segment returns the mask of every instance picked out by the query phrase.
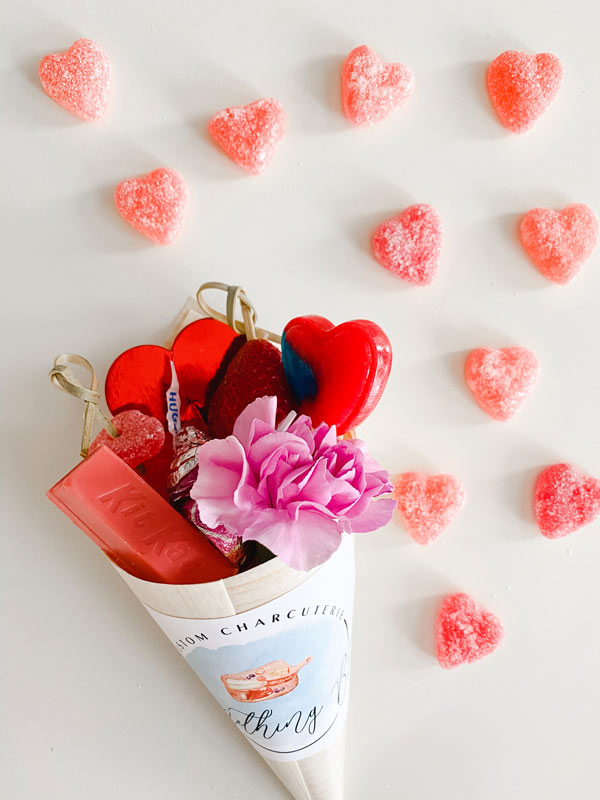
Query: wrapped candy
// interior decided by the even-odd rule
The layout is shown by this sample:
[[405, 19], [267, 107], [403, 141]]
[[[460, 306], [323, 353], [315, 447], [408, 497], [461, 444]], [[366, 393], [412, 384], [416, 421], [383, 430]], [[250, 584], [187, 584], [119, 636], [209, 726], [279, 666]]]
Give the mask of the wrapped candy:
[[247, 546], [243, 545], [241, 537], [230, 533], [222, 524], [213, 530], [202, 523], [196, 501], [191, 498], [190, 492], [198, 473], [197, 453], [199, 448], [210, 439], [206, 426], [202, 419], [197, 418], [184, 423], [180, 431], [176, 434], [174, 444], [174, 456], [168, 476], [168, 489], [170, 501], [174, 508], [209, 539], [214, 546], [234, 564], [240, 566], [247, 558]]

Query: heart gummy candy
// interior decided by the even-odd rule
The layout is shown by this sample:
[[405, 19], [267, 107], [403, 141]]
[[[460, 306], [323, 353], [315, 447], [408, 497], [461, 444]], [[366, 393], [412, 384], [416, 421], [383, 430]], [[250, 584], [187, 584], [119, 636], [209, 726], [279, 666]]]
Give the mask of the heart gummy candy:
[[115, 188], [115, 205], [122, 217], [134, 228], [157, 244], [166, 245], [172, 242], [180, 231], [185, 215], [188, 199], [187, 187], [182, 176], [173, 169], [159, 168], [145, 175], [123, 181]]
[[442, 244], [442, 230], [439, 215], [430, 205], [418, 204], [406, 208], [401, 214], [388, 220], [377, 227], [372, 238], [372, 247], [375, 258], [388, 270], [399, 277], [413, 284], [423, 286], [428, 285], [432, 282], [437, 270]]
[[265, 98], [242, 107], [229, 107], [215, 114], [209, 122], [209, 134], [234, 162], [251, 174], [258, 175], [264, 170], [272, 158], [277, 145], [285, 133], [285, 113], [280, 104], [272, 98]]
[[90, 455], [101, 446], [107, 446], [121, 458], [125, 463], [134, 468], [151, 459], [159, 453], [165, 442], [165, 433], [163, 425], [158, 419], [144, 414], [136, 410], [126, 410], [113, 417], [111, 421], [114, 426], [119, 432], [119, 437], [112, 437], [106, 430], [102, 430], [91, 444], [89, 450]]
[[597, 219], [593, 211], [584, 204], [572, 204], [559, 211], [543, 208], [537, 208], [529, 211], [523, 218], [520, 225], [520, 234], [523, 247], [535, 265], [546, 278], [558, 284], [565, 284], [574, 278], [583, 263], [590, 255], [597, 244], [599, 228]]
[[310, 417], [315, 427], [322, 422], [336, 426], [339, 435], [360, 424], [376, 406], [386, 385], [392, 362], [392, 349], [389, 339], [379, 326], [367, 320], [354, 320], [337, 326], [321, 316], [306, 316], [293, 319], [286, 325], [282, 339], [283, 366], [290, 386], [302, 413]]
[[109, 100], [111, 79], [111, 66], [108, 56], [100, 45], [88, 39], [78, 39], [67, 51], [48, 55], [41, 60], [39, 67], [39, 75], [44, 91], [57, 103], [82, 119], [88, 121], [98, 119], [104, 114]]
[[438, 661], [443, 668], [449, 669], [466, 662], [471, 663], [493, 652], [503, 642], [504, 632], [502, 624], [496, 616], [480, 607], [471, 597], [463, 592], [445, 597], [438, 614], [436, 629], [436, 647]]
[[426, 545], [436, 539], [465, 506], [466, 494], [459, 480], [450, 475], [429, 475], [419, 472], [409, 472], [400, 475], [395, 482], [393, 496], [397, 501], [397, 507], [402, 520], [411, 536], [420, 544]]
[[214, 381], [218, 380], [219, 370], [235, 348], [245, 341], [243, 337], [238, 337], [235, 331], [223, 322], [208, 318], [198, 320], [186, 326], [177, 336], [170, 351], [162, 347], [154, 345], [142, 345], [131, 348], [117, 357], [109, 369], [105, 380], [105, 394], [107, 405], [113, 414], [126, 409], [134, 408], [157, 418], [166, 425], [167, 403], [167, 393], [173, 382], [173, 363], [178, 378], [182, 418], [198, 415], [197, 407], [204, 407]]
[[505, 51], [490, 64], [487, 75], [487, 85], [490, 98], [502, 124], [512, 132], [521, 133], [529, 129], [543, 113], [559, 90], [563, 75], [562, 63], [557, 57], [549, 53], [533, 55], [516, 51]]
[[405, 102], [414, 89], [414, 76], [409, 68], [399, 63], [385, 64], [370, 47], [363, 45], [351, 51], [343, 65], [341, 79], [341, 94], [343, 111], [347, 118], [356, 125], [370, 125], [386, 117]]
[[484, 411], [496, 420], [504, 421], [510, 418], [522, 405], [537, 383], [539, 372], [539, 368], [536, 356], [528, 349], [521, 347], [510, 347], [502, 349], [478, 348], [469, 353], [465, 363], [465, 380], [475, 399]]
[[281, 422], [295, 405], [283, 369], [281, 352], [266, 339], [252, 339], [245, 343], [231, 361], [209, 404], [207, 417], [210, 433], [217, 438], [224, 438], [232, 433], [235, 422], [240, 413], [254, 400], [263, 396], [277, 396], [277, 423]]
[[600, 513], [600, 481], [586, 474], [571, 464], [563, 463], [549, 466], [540, 473], [536, 482], [534, 493], [534, 507], [536, 519], [541, 532], [548, 538], [558, 538], [568, 534], [593, 521]]

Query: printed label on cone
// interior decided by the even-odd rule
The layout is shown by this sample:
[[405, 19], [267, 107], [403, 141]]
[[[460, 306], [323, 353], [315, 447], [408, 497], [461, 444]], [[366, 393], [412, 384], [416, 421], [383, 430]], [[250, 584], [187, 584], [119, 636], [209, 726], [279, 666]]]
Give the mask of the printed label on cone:
[[342, 729], [347, 714], [354, 574], [353, 546], [349, 536], [345, 536], [342, 545], [324, 565], [301, 584], [279, 598], [249, 611], [225, 618], [204, 620], [167, 616], [145, 605], [149, 612], [253, 746], [270, 760], [294, 761], [314, 754], [331, 743]]

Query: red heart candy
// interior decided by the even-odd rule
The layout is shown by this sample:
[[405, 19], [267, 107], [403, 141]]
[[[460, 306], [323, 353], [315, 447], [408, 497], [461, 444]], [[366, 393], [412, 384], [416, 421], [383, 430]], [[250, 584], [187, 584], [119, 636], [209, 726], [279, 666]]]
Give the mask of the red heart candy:
[[341, 78], [341, 91], [343, 111], [347, 118], [356, 125], [370, 125], [386, 117], [405, 102], [414, 89], [414, 77], [412, 71], [404, 65], [399, 63], [385, 64], [375, 52], [366, 45], [362, 45], [351, 51], [343, 66]]
[[282, 345], [284, 367], [288, 381], [300, 405], [300, 412], [309, 416], [315, 427], [322, 422], [336, 426], [339, 435], [359, 424], [368, 416], [377, 404], [385, 387], [391, 367], [392, 351], [389, 339], [379, 326], [367, 320], [355, 320], [335, 326], [327, 319], [317, 316], [306, 316], [293, 319], [285, 327]]
[[510, 418], [522, 405], [537, 383], [539, 372], [539, 368], [536, 356], [528, 349], [521, 347], [511, 347], [502, 349], [486, 348], [478, 348], [469, 354], [465, 363], [465, 380], [474, 397], [483, 410], [496, 420], [504, 421]]
[[183, 177], [173, 169], [159, 168], [145, 175], [123, 181], [115, 188], [115, 205], [120, 214], [130, 225], [156, 243], [162, 245], [170, 244], [177, 235], [183, 223], [188, 200], [187, 188]]
[[74, 114], [87, 121], [98, 119], [104, 114], [109, 100], [111, 79], [111, 65], [107, 54], [100, 45], [88, 39], [79, 39], [66, 51], [45, 56], [41, 61], [39, 67], [39, 76], [45, 92], [60, 105]]
[[106, 445], [115, 452], [125, 463], [134, 468], [156, 456], [161, 450], [165, 442], [165, 433], [163, 425], [158, 419], [146, 415], [136, 410], [126, 410], [113, 417], [111, 421], [119, 433], [119, 437], [113, 437], [106, 430], [102, 430], [92, 443], [89, 449], [90, 455], [101, 446]]
[[598, 221], [593, 211], [584, 204], [572, 204], [557, 212], [547, 208], [536, 208], [528, 212], [523, 218], [520, 225], [520, 234], [523, 247], [539, 271], [550, 280], [559, 284], [565, 284], [574, 278], [583, 263], [591, 254], [597, 243], [599, 230]]
[[430, 205], [418, 204], [407, 208], [400, 214], [381, 224], [375, 231], [372, 238], [372, 247], [375, 258], [388, 270], [399, 277], [413, 284], [422, 286], [429, 285], [435, 277], [441, 252], [442, 240], [442, 230], [439, 215]]
[[235, 350], [234, 341], [244, 342], [244, 337], [238, 337], [234, 330], [222, 322], [209, 318], [196, 321], [186, 326], [177, 336], [170, 351], [163, 347], [152, 345], [143, 345], [132, 348], [119, 355], [109, 369], [105, 380], [105, 395], [108, 406], [113, 414], [128, 409], [137, 409], [165, 423], [167, 408], [167, 392], [172, 383], [173, 377], [171, 363], [175, 366], [179, 387], [182, 419], [197, 415], [197, 406], [205, 406], [214, 382], [218, 379], [218, 373], [230, 350]]
[[265, 98], [242, 107], [227, 108], [215, 114], [209, 122], [209, 134], [234, 162], [250, 173], [256, 175], [261, 173], [270, 161], [278, 144], [285, 132], [285, 112], [277, 101], [271, 98]]
[[506, 51], [499, 55], [490, 65], [487, 76], [487, 85], [490, 98], [502, 124], [512, 132], [519, 133], [528, 130], [543, 113], [559, 90], [563, 75], [563, 68], [559, 58], [549, 53], [533, 55], [516, 51]]
[[600, 481], [586, 474], [571, 464], [562, 463], [553, 465], [543, 470], [538, 477], [534, 492], [534, 507], [536, 519], [541, 532], [548, 538], [558, 538], [566, 535], [593, 521], [600, 513]]
[[504, 630], [501, 622], [495, 615], [483, 609], [467, 594], [459, 593], [445, 597], [438, 614], [436, 630], [436, 647], [438, 661], [443, 668], [449, 669], [466, 662], [471, 663], [489, 654], [499, 647], [504, 637]]
[[409, 472], [399, 476], [395, 482], [393, 495], [396, 500], [399, 513], [409, 533], [419, 544], [428, 544], [438, 537], [442, 532], [462, 510], [466, 501], [466, 494], [460, 482], [452, 475], [429, 475], [418, 472]]

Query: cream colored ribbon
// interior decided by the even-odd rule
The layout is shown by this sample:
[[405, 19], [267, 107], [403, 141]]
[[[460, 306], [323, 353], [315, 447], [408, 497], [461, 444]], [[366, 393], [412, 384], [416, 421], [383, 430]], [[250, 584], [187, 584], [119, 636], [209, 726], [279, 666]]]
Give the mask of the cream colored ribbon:
[[[201, 310], [208, 316], [227, 324], [239, 333], [245, 334], [248, 340], [259, 338], [267, 339], [278, 344], [281, 344], [281, 336], [256, 326], [256, 310], [241, 286], [232, 286], [219, 282], [208, 282], [201, 285], [197, 292], [196, 299]], [[226, 307], [226, 314], [220, 312], [209, 305], [203, 297], [205, 290], [223, 290], [227, 294]], [[236, 314], [239, 307], [243, 320], [236, 320]]]
[[[55, 387], [85, 402], [84, 421], [81, 443], [81, 457], [87, 457], [89, 450], [94, 421], [97, 416], [101, 424], [113, 438], [119, 437], [119, 432], [104, 413], [99, 406], [101, 396], [97, 390], [98, 384], [94, 369], [88, 360], [77, 354], [64, 353], [56, 357], [53, 368], [49, 372], [50, 380]], [[89, 388], [85, 387], [73, 373], [68, 365], [77, 365], [85, 368], [90, 374], [91, 378]]]

